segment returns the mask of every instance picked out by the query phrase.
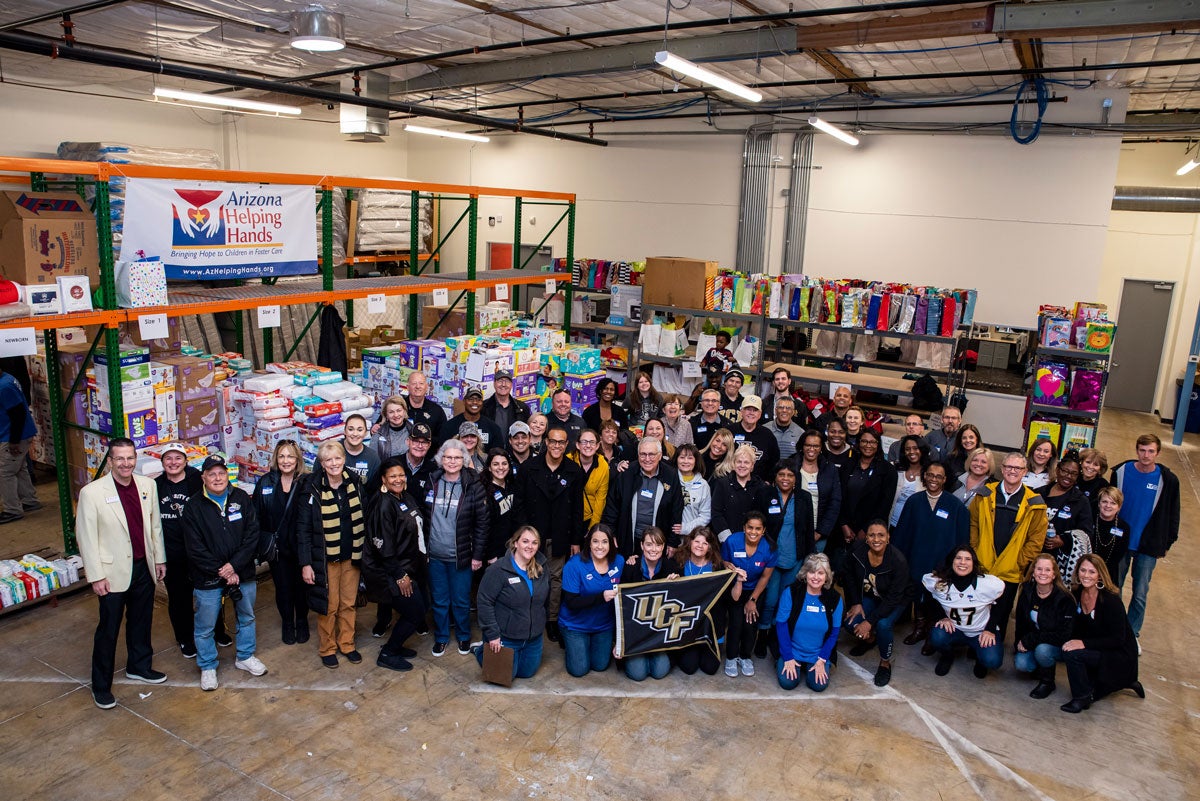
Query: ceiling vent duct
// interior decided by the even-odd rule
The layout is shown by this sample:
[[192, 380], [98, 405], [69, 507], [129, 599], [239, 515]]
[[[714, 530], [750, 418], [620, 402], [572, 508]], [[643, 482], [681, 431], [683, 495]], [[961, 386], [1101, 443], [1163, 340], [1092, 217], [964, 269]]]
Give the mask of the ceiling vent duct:
[[1111, 210], [1122, 211], [1192, 213], [1200, 213], [1200, 188], [1117, 186], [1111, 206]]
[[[340, 107], [340, 130], [350, 141], [371, 142], [381, 142], [389, 133], [389, 112], [385, 109], [346, 104], [342, 103]], [[388, 100], [389, 80], [386, 74], [372, 72], [360, 75], [358, 79], [359, 96], [382, 101]], [[340, 89], [343, 94], [355, 94], [355, 78], [345, 78], [341, 83]]]

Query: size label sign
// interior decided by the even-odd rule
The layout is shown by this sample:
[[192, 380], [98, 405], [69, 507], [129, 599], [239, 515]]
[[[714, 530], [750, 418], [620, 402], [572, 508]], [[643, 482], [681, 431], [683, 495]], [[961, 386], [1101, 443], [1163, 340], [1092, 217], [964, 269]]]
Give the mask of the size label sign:
[[509, 299], [509, 285], [505, 283], [506, 284], [499, 284], [495, 286], [495, 295], [498, 300], [503, 301]]
[[449, 306], [449, 290], [446, 288], [433, 289], [433, 304], [437, 306]]
[[144, 341], [154, 339], [162, 339], [168, 337], [168, 326], [166, 314], [153, 314], [151, 315], [142, 315], [138, 317], [139, 332], [140, 338]]
[[367, 310], [369, 314], [382, 314], [386, 312], [386, 297], [383, 293], [372, 294], [367, 296]]
[[257, 308], [257, 319], [259, 328], [278, 328], [280, 325], [280, 306], [276, 305], [270, 306], [261, 306]]
[[0, 356], [21, 356], [34, 355], [37, 351], [37, 339], [35, 329], [31, 328], [19, 328], [0, 330]]
[[551, 295], [557, 293], [557, 281], [554, 279], [547, 279], [545, 282], [545, 295]]

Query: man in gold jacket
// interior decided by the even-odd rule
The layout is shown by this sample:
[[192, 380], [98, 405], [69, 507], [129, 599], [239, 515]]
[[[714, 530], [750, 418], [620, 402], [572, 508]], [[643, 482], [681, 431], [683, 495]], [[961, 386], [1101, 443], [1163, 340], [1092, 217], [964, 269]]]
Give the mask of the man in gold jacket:
[[1024, 454], [1013, 452], [1004, 457], [1001, 481], [987, 484], [991, 494], [975, 496], [970, 506], [970, 543], [976, 552], [979, 564], [986, 572], [1003, 580], [1005, 584], [1004, 594], [995, 604], [992, 614], [998, 626], [999, 640], [1003, 643], [1019, 585], [1029, 564], [1042, 552], [1048, 527], [1048, 521], [1044, 499], [1022, 483], [1028, 464]]

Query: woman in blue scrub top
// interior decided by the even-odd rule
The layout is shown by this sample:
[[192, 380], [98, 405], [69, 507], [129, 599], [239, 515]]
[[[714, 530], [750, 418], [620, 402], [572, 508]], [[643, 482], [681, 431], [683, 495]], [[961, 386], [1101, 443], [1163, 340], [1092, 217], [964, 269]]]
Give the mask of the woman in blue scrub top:
[[[634, 555], [626, 562], [620, 580], [623, 585], [661, 579], [670, 579], [679, 577], [675, 561], [665, 559], [666, 539], [662, 529], [652, 526], [645, 529], [641, 541], [641, 556]], [[649, 677], [662, 680], [669, 672], [671, 665], [669, 652], [659, 651], [625, 657], [623, 661], [625, 675], [635, 681], [642, 681]]]
[[[676, 552], [675, 557], [678, 563], [678, 571], [681, 577], [694, 576], [727, 569], [720, 554], [720, 544], [716, 534], [709, 526], [701, 526], [691, 533]], [[677, 651], [676, 662], [682, 672], [691, 675], [700, 670], [709, 675], [715, 675], [722, 664], [712, 649], [710, 642], [706, 640]], [[737, 582], [732, 582], [731, 589], [712, 607], [712, 618], [718, 645], [724, 640], [728, 604], [731, 597], [735, 600], [739, 591]]]
[[803, 682], [814, 692], [822, 692], [829, 686], [829, 662], [835, 658], [835, 647], [844, 613], [841, 597], [833, 588], [833, 575], [828, 557], [821, 553], [813, 553], [806, 558], [795, 583], [790, 590], [781, 595], [776, 621], [777, 634], [781, 653], [776, 663], [777, 680], [782, 689], [793, 690]]
[[612, 529], [603, 524], [596, 524], [590, 531], [586, 540], [586, 549], [568, 560], [563, 569], [562, 586], [562, 601], [558, 621], [565, 649], [566, 669], [572, 676], [581, 677], [592, 671], [602, 672], [609, 666], [614, 645], [615, 623], [613, 600], [624, 566], [624, 559], [618, 554]]
[[743, 676], [754, 676], [754, 667], [752, 657], [760, 616], [759, 604], [767, 589], [778, 558], [766, 538], [766, 516], [758, 511], [751, 511], [746, 517], [742, 531], [732, 533], [722, 545], [722, 558], [737, 575], [737, 582], [740, 586], [739, 596], [731, 607], [727, 632], [725, 670], [727, 676], [736, 677], [740, 671]]

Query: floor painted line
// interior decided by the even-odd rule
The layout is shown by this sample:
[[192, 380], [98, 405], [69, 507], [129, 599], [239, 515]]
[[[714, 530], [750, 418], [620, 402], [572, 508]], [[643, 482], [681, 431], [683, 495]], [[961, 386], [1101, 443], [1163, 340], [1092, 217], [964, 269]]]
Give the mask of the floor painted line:
[[475, 681], [467, 688], [473, 692], [499, 694], [586, 697], [617, 698], [643, 698], [685, 700], [696, 699], [702, 700], [793, 701], [860, 701], [899, 700], [884, 693], [864, 695], [854, 695], [819, 693], [799, 689], [791, 692], [782, 690], [775, 692], [691, 689], [684, 691], [663, 689], [613, 688], [581, 686], [555, 690], [519, 682], [510, 688]]
[[[353, 689], [353, 684], [336, 686], [269, 683], [240, 679], [236, 681], [220, 680], [220, 689], [247, 689], [292, 691], [333, 692]], [[114, 677], [113, 686], [130, 687], [143, 687], [147, 693], [159, 688], [199, 688], [199, 677], [192, 680], [172, 680], [169, 676], [167, 681], [161, 684], [153, 685], [120, 677]], [[49, 676], [35, 677], [0, 677], [0, 685], [9, 683], [56, 684], [68, 684], [86, 688], [88, 685], [68, 676], [60, 678]]]

